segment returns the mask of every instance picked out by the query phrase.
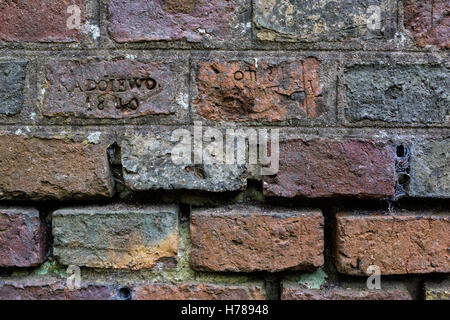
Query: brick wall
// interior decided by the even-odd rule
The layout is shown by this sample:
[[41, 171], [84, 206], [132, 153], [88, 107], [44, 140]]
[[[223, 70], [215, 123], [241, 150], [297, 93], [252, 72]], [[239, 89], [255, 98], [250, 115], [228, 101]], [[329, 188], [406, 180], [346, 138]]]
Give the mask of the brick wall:
[[[256, 0], [33, 0], [0, 2], [0, 248], [0, 299], [449, 299], [450, 247], [450, 83], [449, 68], [450, 24], [448, 0], [372, 0], [368, 1]], [[375, 269], [381, 273], [381, 290], [366, 285]], [[176, 161], [173, 154], [185, 152], [185, 161]]]

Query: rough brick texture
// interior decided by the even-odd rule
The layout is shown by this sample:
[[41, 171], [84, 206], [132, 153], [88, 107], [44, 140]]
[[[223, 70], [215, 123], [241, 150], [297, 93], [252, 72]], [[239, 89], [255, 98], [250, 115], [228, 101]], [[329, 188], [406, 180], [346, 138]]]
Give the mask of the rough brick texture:
[[242, 122], [255, 120], [272, 122], [290, 119], [303, 119], [320, 117], [324, 111], [322, 96], [322, 89], [319, 83], [319, 61], [314, 58], [309, 58], [299, 61], [286, 61], [277, 63], [261, 60], [254, 64], [250, 64], [245, 61], [203, 61], [199, 63], [197, 78], [198, 96], [194, 102], [198, 113], [208, 119], [219, 121], [231, 121]]
[[191, 263], [194, 269], [206, 271], [226, 271], [241, 272], [264, 271], [274, 272], [286, 270], [296, 270], [321, 266], [324, 262], [323, 253], [323, 216], [319, 210], [303, 211], [276, 209], [269, 210], [253, 207], [234, 207], [218, 209], [198, 209], [193, 211], [191, 217], [191, 236], [192, 244]]
[[0, 19], [2, 23], [0, 26], [0, 40], [7, 41], [47, 42], [70, 42], [79, 41], [81, 37], [81, 29], [71, 29], [67, 28], [67, 21], [72, 14], [66, 12], [69, 5], [77, 5], [80, 9], [80, 23], [85, 23], [85, 1], [81, 0], [72, 0], [68, 1], [58, 0], [39, 0], [17, 1], [10, 0], [4, 1], [0, 4]]
[[396, 214], [364, 212], [355, 212], [353, 213], [338, 213], [336, 219], [336, 250], [335, 254], [336, 266], [339, 272], [354, 275], [373, 274], [366, 269], [371, 265], [375, 265], [379, 267], [382, 275], [397, 274], [410, 274], [440, 272], [449, 272], [450, 268], [448, 249], [450, 245], [450, 215], [446, 213], [440, 213], [432, 215], [423, 212], [419, 213], [411, 213], [405, 212]]
[[118, 298], [117, 294], [112, 285], [108, 285], [82, 282], [79, 289], [70, 290], [67, 286], [65, 282], [58, 279], [50, 278], [28, 279], [24, 279], [18, 279], [0, 280], [0, 299], [5, 300], [117, 300]]
[[24, 198], [29, 199], [66, 199], [112, 197], [113, 188], [107, 155], [105, 146], [99, 145], [89, 145], [61, 139], [45, 139], [30, 137], [7, 135], [1, 135], [0, 140], [0, 199]]
[[[134, 190], [153, 190], [162, 189], [166, 190], [187, 189], [199, 190], [216, 192], [233, 191], [244, 189], [247, 182], [247, 173], [245, 165], [217, 163], [208, 164], [204, 163], [194, 164], [196, 159], [191, 156], [188, 163], [177, 163], [173, 161], [171, 152], [180, 143], [179, 139], [174, 139], [171, 131], [158, 131], [152, 132], [131, 132], [125, 136], [122, 142], [122, 151], [123, 176], [126, 185]], [[190, 131], [187, 137], [192, 143], [193, 139]]]
[[380, 142], [359, 140], [336, 141], [321, 139], [313, 140], [292, 140], [282, 142], [280, 146], [280, 160], [278, 173], [274, 176], [265, 176], [263, 180], [264, 195], [292, 198], [296, 196], [313, 198], [322, 197], [328, 197], [351, 196], [361, 198], [388, 198], [394, 195], [395, 183], [395, 164], [393, 147]]
[[447, 90], [441, 90], [450, 86], [450, 76], [447, 68], [442, 66], [418, 65], [360, 65], [349, 68], [345, 73], [346, 95], [347, 106], [346, 110], [347, 116], [351, 122], [364, 121], [378, 121], [390, 123], [394, 122], [428, 124], [443, 124], [447, 122], [448, 106], [450, 102], [450, 96]]
[[282, 287], [281, 298], [283, 300], [413, 300], [413, 298], [405, 287], [397, 288], [383, 288], [379, 290], [372, 290], [360, 288], [350, 288], [334, 287], [319, 289], [308, 289], [296, 284], [283, 283]]
[[2, 62], [0, 65], [0, 115], [14, 115], [21, 112], [24, 101], [24, 92], [25, 70], [28, 62]]
[[219, 40], [223, 40], [228, 37], [232, 27], [239, 27], [231, 24], [232, 18], [239, 0], [231, 0], [227, 1], [219, 0], [157, 0], [153, 1], [141, 0], [136, 1], [131, 5], [125, 1], [119, 0], [110, 0], [109, 5], [110, 22], [109, 33], [116, 42], [124, 42], [185, 40], [189, 42], [200, 42], [204, 39], [213, 38]]
[[[298, 41], [305, 42], [328, 41], [346, 41], [354, 39], [364, 39], [389, 38], [392, 32], [393, 22], [390, 17], [391, 4], [389, 0], [371, 0], [368, 4], [361, 2], [356, 3], [351, 0], [338, 1], [328, 0], [323, 1], [301, 0], [253, 0], [254, 10], [253, 21], [255, 25], [257, 38], [266, 41]], [[368, 5], [376, 5], [379, 9], [381, 24], [370, 29], [367, 23], [361, 22], [369, 20], [374, 11], [368, 12]]]
[[446, 49], [450, 48], [450, 17], [448, 13], [450, 9], [450, 2], [447, 0], [404, 0], [405, 26], [414, 36], [417, 46], [424, 47], [428, 45], [432, 45], [442, 49]]
[[115, 119], [140, 117], [148, 115], [158, 115], [167, 116], [173, 114], [188, 113], [176, 101], [188, 93], [184, 78], [179, 76], [184, 71], [180, 62], [136, 61], [124, 59], [113, 60], [89, 59], [87, 60], [73, 60], [51, 61], [47, 67], [46, 83], [42, 85], [45, 91], [43, 115], [51, 117], [57, 116], [85, 118], [110, 118]]
[[152, 284], [142, 285], [135, 288], [133, 294], [133, 299], [136, 300], [265, 300], [265, 291], [262, 285], [250, 285], [246, 286], [242, 285], [226, 285], [202, 283], [177, 283], [173, 284], [156, 283]]
[[132, 269], [134, 270], [155, 267], [172, 267], [176, 264], [178, 245], [178, 208], [173, 206], [149, 207], [132, 207], [110, 206], [108, 207], [91, 207], [62, 209], [54, 212], [53, 219], [54, 255], [63, 265], [73, 265], [102, 268]]
[[[371, 300], [449, 299], [450, 203], [450, 0], [0, 0], [0, 299], [70, 299], [207, 300], [212, 299]], [[381, 268], [381, 290], [368, 290], [368, 276], [373, 274], [372, 264]], [[82, 288], [72, 291], [67, 288], [77, 277], [80, 267]]]
[[25, 208], [8, 208], [0, 207], [0, 267], [27, 267], [39, 265], [44, 261], [48, 248], [45, 223], [41, 219], [37, 210]]
[[450, 136], [442, 136], [435, 141], [419, 141], [411, 145], [410, 170], [410, 181], [408, 194], [413, 197], [446, 198], [450, 198]]

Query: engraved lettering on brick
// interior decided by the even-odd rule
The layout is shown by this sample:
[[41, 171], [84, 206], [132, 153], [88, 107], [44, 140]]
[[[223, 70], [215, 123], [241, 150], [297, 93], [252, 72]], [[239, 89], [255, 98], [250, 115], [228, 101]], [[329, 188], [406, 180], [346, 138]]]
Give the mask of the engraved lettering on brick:
[[272, 63], [261, 61], [254, 64], [243, 61], [229, 61], [225, 62], [213, 61], [200, 61], [197, 75], [198, 97], [194, 102], [200, 115], [211, 120], [222, 121], [253, 121], [264, 120], [271, 121], [281, 121], [292, 118], [303, 119], [318, 118], [322, 113], [322, 90], [319, 84], [319, 61], [314, 58], [309, 58], [302, 61], [288, 61], [277, 63]]
[[[74, 88], [65, 87], [68, 93], [78, 90], [86, 94], [86, 105], [88, 110], [91, 110], [94, 104], [100, 110], [115, 108], [123, 112], [127, 112], [137, 110], [140, 104], [140, 98], [138, 93], [144, 92], [147, 97], [156, 94], [161, 91], [162, 87], [156, 80], [150, 77], [146, 78], [115, 79], [104, 75], [105, 79], [97, 81], [93, 79], [88, 79], [83, 83], [77, 82]], [[122, 93], [127, 93], [131, 96], [127, 98], [127, 95]]]
[[177, 86], [176, 77], [169, 64], [167, 65], [155, 62], [143, 62], [128, 60], [104, 61], [92, 59], [84, 61], [61, 61], [50, 64], [47, 70], [47, 81], [42, 85], [44, 95], [43, 112], [44, 116], [56, 116], [88, 118], [129, 118], [147, 115], [168, 115], [174, 113], [173, 105], [174, 97], [180, 91], [173, 89]]

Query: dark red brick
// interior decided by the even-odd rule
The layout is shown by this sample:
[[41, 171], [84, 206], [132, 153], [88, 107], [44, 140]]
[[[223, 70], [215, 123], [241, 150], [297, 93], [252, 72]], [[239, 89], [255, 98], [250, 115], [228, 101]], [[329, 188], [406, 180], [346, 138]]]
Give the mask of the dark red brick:
[[404, 20], [405, 26], [414, 36], [417, 46], [424, 47], [427, 45], [434, 45], [441, 49], [446, 49], [450, 48], [450, 0], [405, 0], [404, 7]]
[[132, 118], [150, 115], [168, 116], [172, 114], [187, 113], [177, 102], [180, 95], [187, 95], [188, 90], [181, 73], [182, 64], [173, 62], [149, 61], [137, 61], [125, 59], [102, 60], [93, 58], [82, 60], [54, 60], [47, 65], [46, 83], [43, 85], [44, 89], [43, 115], [50, 117], [59, 116], [65, 117], [113, 119]]
[[323, 216], [319, 210], [301, 211], [276, 208], [276, 209], [237, 206], [217, 209], [194, 209], [191, 216], [190, 232], [192, 241], [191, 264], [195, 270], [206, 271], [248, 272], [263, 271], [276, 272], [286, 270], [295, 270], [318, 267], [323, 264]]
[[264, 176], [263, 181], [264, 195], [269, 196], [275, 196], [292, 198], [296, 196], [313, 198], [328, 197], [351, 196], [361, 198], [389, 198], [394, 195], [395, 187], [395, 169], [394, 148], [383, 143], [364, 140], [356, 140], [336, 141], [323, 139], [307, 140], [291, 140], [280, 143], [279, 172], [274, 176]]
[[236, 7], [236, 0], [230, 0], [226, 1], [222, 0], [157, 0], [153, 1], [143, 0], [134, 0], [132, 6], [129, 2], [121, 0], [109, 0], [109, 33], [116, 42], [122, 42], [186, 40], [190, 42], [200, 42], [206, 36], [216, 38], [220, 40], [225, 38], [230, 30], [230, 19]]
[[36, 209], [22, 208], [8, 208], [0, 207], [0, 267], [27, 267], [39, 265], [44, 261], [48, 249], [45, 223], [40, 218], [39, 213]]
[[80, 8], [81, 16], [81, 24], [85, 21], [85, 0], [72, 0], [68, 1], [58, 0], [31, 0], [23, 1], [9, 0], [0, 2], [0, 19], [2, 22], [0, 25], [0, 40], [7, 41], [47, 42], [70, 42], [79, 41], [81, 37], [81, 31], [78, 29], [71, 29], [67, 28], [67, 21], [71, 15], [67, 10], [68, 6], [72, 5], [76, 5]]

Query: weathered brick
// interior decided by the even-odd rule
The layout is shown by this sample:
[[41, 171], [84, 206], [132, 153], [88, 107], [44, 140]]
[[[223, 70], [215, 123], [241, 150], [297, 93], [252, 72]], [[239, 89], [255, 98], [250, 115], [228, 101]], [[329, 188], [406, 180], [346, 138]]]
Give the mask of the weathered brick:
[[0, 62], [0, 115], [14, 115], [21, 112], [24, 101], [24, 91], [25, 69], [27, 65], [27, 62]]
[[[149, 190], [162, 189], [166, 190], [179, 189], [192, 189], [216, 192], [230, 191], [234, 191], [242, 189], [246, 186], [247, 180], [247, 174], [245, 165], [217, 163], [208, 164], [204, 162], [196, 165], [191, 156], [190, 163], [175, 163], [172, 158], [172, 152], [180, 143], [178, 139], [172, 140], [172, 135], [174, 132], [155, 130], [154, 131], [145, 133], [131, 132], [127, 134], [121, 142], [121, 146], [123, 170], [123, 175], [125, 183], [128, 187], [134, 190]], [[191, 136], [190, 144], [195, 145]], [[186, 135], [192, 135], [194, 133], [190, 132]]]
[[442, 281], [429, 281], [425, 283], [425, 299], [428, 300], [450, 300], [450, 278], [446, 277], [448, 278]]
[[29, 199], [69, 199], [111, 197], [113, 190], [108, 160], [105, 146], [100, 145], [88, 145], [64, 139], [48, 139], [11, 135], [0, 135], [0, 199], [24, 198]]
[[373, 290], [358, 288], [351, 288], [333, 287], [318, 289], [308, 289], [300, 285], [288, 283], [283, 283], [282, 285], [281, 300], [413, 300], [413, 298], [405, 287], [381, 289], [379, 290]]
[[103, 60], [98, 57], [85, 60], [54, 60], [47, 65], [46, 81], [42, 86], [44, 91], [43, 114], [50, 117], [56, 116], [86, 118], [109, 118], [113, 119], [142, 117], [148, 115], [171, 116], [175, 115], [184, 120], [188, 113], [188, 89], [186, 83], [188, 75], [182, 62], [168, 59], [164, 62], [160, 61], [131, 60], [125, 59]]
[[46, 278], [26, 279], [28, 278], [16, 279], [0, 280], [0, 300], [117, 300], [118, 296], [113, 286], [111, 285], [92, 283], [86, 282], [82, 282], [79, 289], [70, 290], [64, 281], [54, 278], [44, 277]]
[[10, 208], [0, 207], [0, 267], [27, 267], [39, 265], [44, 261], [48, 249], [45, 223], [40, 218], [39, 213], [36, 209], [22, 208]]
[[170, 284], [158, 283], [136, 286], [133, 292], [133, 299], [138, 300], [265, 300], [265, 291], [262, 285], [226, 285], [203, 283], [178, 283]]
[[132, 270], [153, 268], [156, 264], [160, 267], [172, 267], [176, 265], [178, 245], [178, 208], [174, 206], [146, 207], [118, 206], [68, 208], [55, 211], [53, 217], [54, 256], [64, 265], [73, 265], [102, 268], [132, 269]]
[[365, 213], [356, 212], [352, 213], [337, 213], [336, 248], [336, 266], [339, 272], [355, 275], [372, 274], [366, 270], [371, 264], [379, 267], [382, 275], [397, 274], [410, 274], [440, 272], [449, 272], [450, 268], [448, 248], [450, 247], [450, 217], [448, 213], [444, 213], [432, 215], [423, 213], [410, 213], [406, 212], [392, 215], [384, 215], [380, 213]]
[[221, 271], [244, 272], [263, 271], [276, 272], [286, 270], [297, 270], [318, 267], [323, 264], [323, 216], [319, 210], [301, 211], [280, 208], [266, 209], [254, 207], [241, 207], [237, 206], [214, 209], [194, 209], [191, 215], [190, 231], [192, 244], [191, 265], [195, 270], [206, 271]]
[[[253, 20], [256, 30], [256, 35], [259, 40], [270, 41], [296, 41], [307, 42], [330, 41], [367, 40], [390, 38], [396, 21], [392, 21], [394, 2], [387, 0], [372, 0], [361, 2], [356, 2], [352, 0], [343, 0], [339, 1], [329, 0], [322, 1], [306, 0], [253, 0], [254, 13]], [[380, 15], [380, 26], [374, 25], [373, 15], [378, 13], [374, 10], [370, 11], [370, 6], [377, 6]]]
[[189, 42], [200, 42], [206, 39], [216, 39], [220, 41], [227, 39], [234, 29], [238, 28], [241, 34], [235, 33], [237, 41], [246, 30], [241, 28], [236, 17], [238, 13], [237, 7], [244, 1], [238, 0], [171, 0], [159, 1], [137, 0], [131, 5], [125, 1], [119, 0], [109, 0], [109, 33], [114, 40], [118, 42], [161, 41], [185, 40]]
[[362, 198], [388, 198], [394, 195], [395, 183], [395, 168], [394, 149], [390, 146], [383, 143], [365, 140], [354, 140], [338, 141], [322, 139], [315, 139], [307, 141], [297, 139], [280, 142], [280, 155], [279, 170], [276, 176], [264, 176], [263, 181], [264, 194], [268, 196], [293, 197], [297, 196], [314, 198], [323, 197], [352, 196]]
[[450, 17], [448, 13], [450, 9], [450, 0], [404, 0], [404, 20], [405, 26], [414, 36], [417, 46], [422, 47], [429, 45], [433, 45], [444, 50], [450, 48]]
[[389, 123], [443, 124], [448, 122], [447, 118], [449, 114], [450, 95], [447, 89], [450, 85], [449, 71], [445, 66], [431, 65], [381, 65], [358, 65], [348, 68], [345, 72], [346, 100], [345, 112], [349, 121], [353, 122], [364, 121], [381, 121]]
[[67, 21], [72, 15], [66, 11], [69, 5], [77, 5], [80, 9], [80, 22], [84, 23], [86, 19], [85, 0], [73, 0], [69, 1], [57, 0], [29, 0], [27, 1], [2, 1], [0, 5], [0, 19], [2, 22], [0, 26], [0, 40], [7, 41], [49, 42], [70, 42], [79, 41], [82, 35], [81, 29], [69, 29], [67, 26]]
[[408, 195], [412, 197], [450, 198], [450, 136], [443, 135], [434, 140], [417, 141], [411, 144], [410, 169], [410, 178]]
[[294, 119], [307, 119], [318, 118], [326, 112], [322, 97], [322, 87], [319, 83], [319, 61], [315, 58], [310, 57], [303, 60], [286, 60], [279, 62], [257, 59], [253, 64], [243, 60], [227, 61], [210, 60], [198, 62], [196, 79], [198, 94], [194, 102], [198, 113], [208, 119], [219, 121], [266, 121], [270, 122]]

